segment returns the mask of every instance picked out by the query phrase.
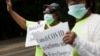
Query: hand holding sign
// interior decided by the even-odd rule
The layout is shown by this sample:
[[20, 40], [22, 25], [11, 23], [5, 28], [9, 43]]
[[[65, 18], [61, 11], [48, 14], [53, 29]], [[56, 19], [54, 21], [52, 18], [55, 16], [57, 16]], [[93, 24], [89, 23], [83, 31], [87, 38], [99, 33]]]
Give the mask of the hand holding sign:
[[72, 45], [76, 37], [76, 34], [73, 32], [67, 32], [64, 37], [63, 39], [64, 43], [69, 44], [71, 44]]

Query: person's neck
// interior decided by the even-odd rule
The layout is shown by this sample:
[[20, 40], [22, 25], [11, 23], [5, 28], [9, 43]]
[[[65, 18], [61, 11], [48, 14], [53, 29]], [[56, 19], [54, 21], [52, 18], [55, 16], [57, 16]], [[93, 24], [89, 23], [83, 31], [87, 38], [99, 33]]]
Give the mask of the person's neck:
[[58, 24], [60, 21], [56, 20], [51, 24], [50, 25], [50, 26], [54, 26]]
[[85, 15], [85, 16], [78, 20], [75, 21], [77, 22], [87, 18], [88, 17], [92, 14], [91, 11], [88, 11]]

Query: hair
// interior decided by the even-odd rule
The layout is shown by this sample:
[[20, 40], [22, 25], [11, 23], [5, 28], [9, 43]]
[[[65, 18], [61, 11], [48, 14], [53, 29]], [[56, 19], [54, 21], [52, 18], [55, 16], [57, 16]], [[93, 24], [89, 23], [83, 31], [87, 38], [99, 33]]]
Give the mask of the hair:
[[94, 14], [95, 10], [95, 0], [86, 0], [86, 6], [89, 7], [90, 7], [91, 12], [93, 12]]
[[63, 19], [66, 19], [65, 15], [62, 8], [58, 9], [60, 10], [56, 10], [56, 15], [58, 16], [58, 20], [64, 22], [65, 20]]

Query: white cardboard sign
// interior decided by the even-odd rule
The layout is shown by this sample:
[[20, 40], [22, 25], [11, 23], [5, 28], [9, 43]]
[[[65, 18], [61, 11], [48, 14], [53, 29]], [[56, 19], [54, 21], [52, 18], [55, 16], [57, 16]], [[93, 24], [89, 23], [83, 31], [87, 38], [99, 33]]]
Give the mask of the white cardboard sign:
[[67, 44], [67, 45], [63, 43], [63, 40], [62, 40], [64, 36], [65, 33], [69, 31], [68, 22], [63, 23], [61, 24], [48, 29], [41, 32], [36, 33], [32, 34], [37, 38], [35, 38], [40, 46], [44, 51], [47, 55], [48, 56], [72, 56], [71, 47], [71, 46]]
[[33, 33], [38, 32], [40, 32], [44, 30], [45, 25], [45, 21], [41, 21], [39, 25], [37, 22], [32, 25], [33, 26], [28, 27], [27, 32], [25, 45], [27, 47], [38, 45], [37, 41], [34, 39], [34, 37]]

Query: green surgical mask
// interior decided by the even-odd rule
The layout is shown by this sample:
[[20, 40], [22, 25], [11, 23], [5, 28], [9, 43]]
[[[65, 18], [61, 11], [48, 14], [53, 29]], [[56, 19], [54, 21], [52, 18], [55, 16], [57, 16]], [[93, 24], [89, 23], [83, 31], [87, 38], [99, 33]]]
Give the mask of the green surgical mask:
[[51, 14], [45, 14], [44, 16], [44, 20], [49, 24], [53, 23], [54, 21], [53, 15]]
[[75, 4], [77, 5], [73, 5], [68, 7], [69, 9], [68, 14], [71, 15], [77, 19], [81, 19], [87, 12], [88, 11], [85, 7], [85, 4]]

